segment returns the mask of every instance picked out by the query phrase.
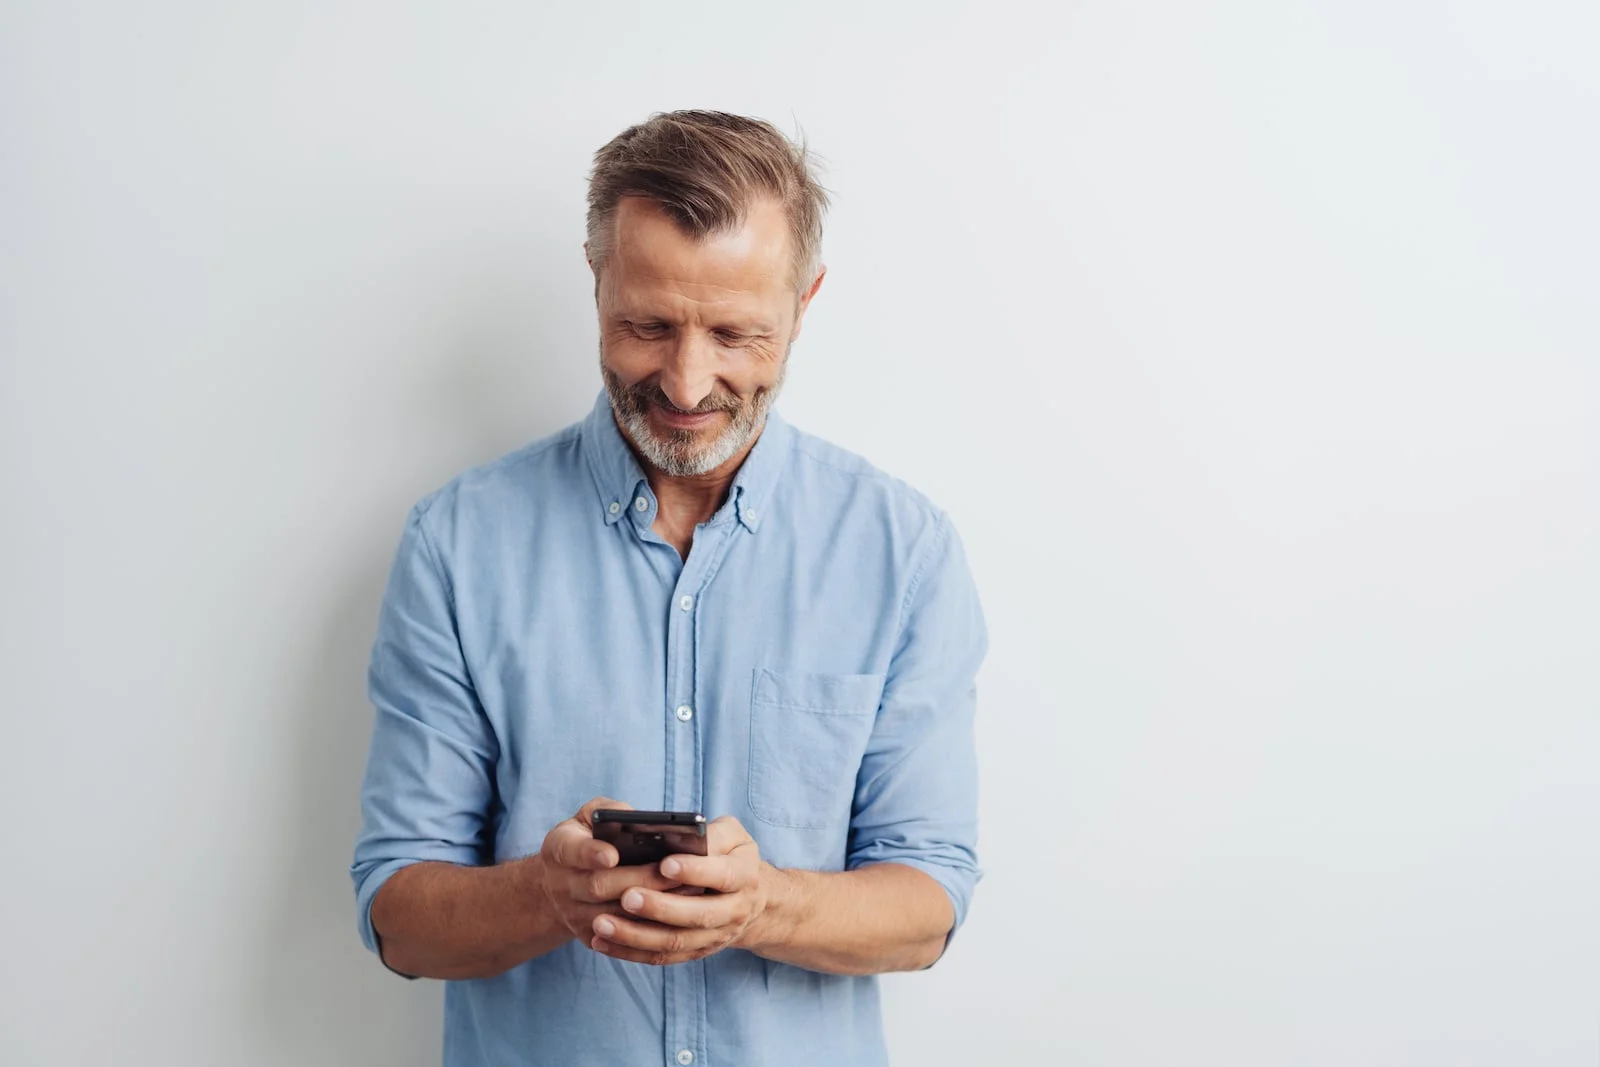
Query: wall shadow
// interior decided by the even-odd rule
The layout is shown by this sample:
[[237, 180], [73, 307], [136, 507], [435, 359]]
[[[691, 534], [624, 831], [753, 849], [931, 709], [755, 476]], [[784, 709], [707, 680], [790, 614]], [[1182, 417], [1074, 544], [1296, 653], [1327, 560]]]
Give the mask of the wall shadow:
[[409, 982], [390, 973], [361, 946], [356, 932], [353, 888], [347, 873], [359, 821], [359, 788], [373, 716], [364, 694], [365, 671], [388, 561], [368, 560], [344, 589], [336, 590], [315, 661], [309, 665], [297, 714], [292, 764], [282, 779], [282, 802], [293, 837], [281, 843], [276, 857], [283, 873], [266, 926], [261, 1014], [275, 1062], [309, 1065], [429, 1065], [440, 1063], [442, 984], [430, 981]]
[[[269, 846], [280, 877], [261, 925], [264, 944], [250, 986], [262, 1032], [256, 1038], [271, 1062], [307, 1067], [315, 1065], [432, 1065], [441, 1062], [442, 982], [405, 980], [389, 972], [359, 942], [349, 864], [360, 822], [359, 791], [374, 716], [365, 691], [366, 671], [384, 585], [409, 504], [436, 485], [419, 473], [404, 502], [361, 520], [349, 543], [326, 545], [329, 555], [349, 562], [341, 587], [322, 590], [305, 615], [319, 635], [298, 686], [292, 716], [293, 747], [278, 778], [280, 823], [293, 831]], [[453, 344], [438, 353], [411, 411], [427, 421], [414, 429], [435, 444], [440, 467], [459, 469], [493, 458], [584, 416], [601, 383], [586, 349], [575, 350], [570, 339], [528, 336], [525, 323], [538, 323], [541, 309], [494, 300], [475, 309]]]

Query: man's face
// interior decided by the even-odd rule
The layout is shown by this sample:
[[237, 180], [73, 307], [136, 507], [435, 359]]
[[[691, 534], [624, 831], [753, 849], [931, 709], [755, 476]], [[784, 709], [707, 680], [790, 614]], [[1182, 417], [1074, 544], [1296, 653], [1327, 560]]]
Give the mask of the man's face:
[[654, 201], [630, 197], [622, 200], [615, 215], [611, 252], [597, 280], [602, 375], [620, 424], [646, 461], [666, 475], [684, 477], [710, 473], [740, 454], [760, 430], [782, 383], [790, 344], [799, 335], [801, 320], [821, 277], [800, 295], [794, 286], [787, 220], [777, 201], [761, 201], [753, 205], [741, 229], [699, 240], [686, 236]]

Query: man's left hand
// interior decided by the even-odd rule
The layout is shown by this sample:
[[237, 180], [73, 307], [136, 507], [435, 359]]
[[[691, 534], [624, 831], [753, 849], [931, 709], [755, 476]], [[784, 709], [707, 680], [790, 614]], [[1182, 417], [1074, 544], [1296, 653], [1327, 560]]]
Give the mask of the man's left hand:
[[630, 887], [620, 900], [629, 917], [601, 916], [594, 919], [591, 948], [613, 958], [660, 966], [703, 958], [736, 944], [766, 908], [768, 890], [758, 846], [737, 819], [724, 815], [707, 826], [708, 856], [674, 855], [661, 861], [661, 874], [683, 885], [705, 888], [704, 896]]

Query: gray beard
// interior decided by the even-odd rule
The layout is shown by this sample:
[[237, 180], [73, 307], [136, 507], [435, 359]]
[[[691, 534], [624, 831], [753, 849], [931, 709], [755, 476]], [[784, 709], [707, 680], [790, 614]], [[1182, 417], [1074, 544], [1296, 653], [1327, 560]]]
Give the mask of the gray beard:
[[650, 425], [646, 414], [649, 404], [660, 404], [679, 411], [655, 385], [627, 386], [602, 363], [602, 373], [612, 409], [619, 423], [647, 463], [661, 473], [673, 477], [697, 477], [717, 469], [741, 451], [759, 433], [782, 386], [787, 366], [787, 352], [778, 379], [769, 387], [762, 388], [745, 401], [728, 392], [712, 393], [692, 413], [727, 411], [731, 417], [727, 425], [711, 442], [702, 444], [694, 431], [670, 431], [662, 436]]

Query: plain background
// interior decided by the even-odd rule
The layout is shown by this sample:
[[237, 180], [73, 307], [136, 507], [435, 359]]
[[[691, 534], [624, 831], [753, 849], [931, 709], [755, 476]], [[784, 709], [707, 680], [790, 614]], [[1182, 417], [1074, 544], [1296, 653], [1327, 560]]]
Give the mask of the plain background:
[[1600, 1062], [1600, 220], [1600, 10], [1590, 3], [1298, 2], [995, 4], [12, 3], [1, 17], [0, 700], [1, 1059], [8, 1064], [325, 1065], [436, 1063], [441, 986], [395, 980], [358, 947], [347, 871], [368, 722], [363, 675], [383, 578], [410, 503], [460, 470], [580, 418], [598, 390], [590, 284], [581, 258], [583, 181], [594, 148], [654, 110], [701, 105], [757, 114], [808, 134], [837, 198], [825, 243], [830, 272], [796, 352], [783, 408], [795, 423], [866, 455], [950, 509], [968, 544], [994, 635], [980, 687], [985, 879], [969, 925], [938, 969], [886, 981], [890, 1041], [900, 1064], [1591, 1067]]

